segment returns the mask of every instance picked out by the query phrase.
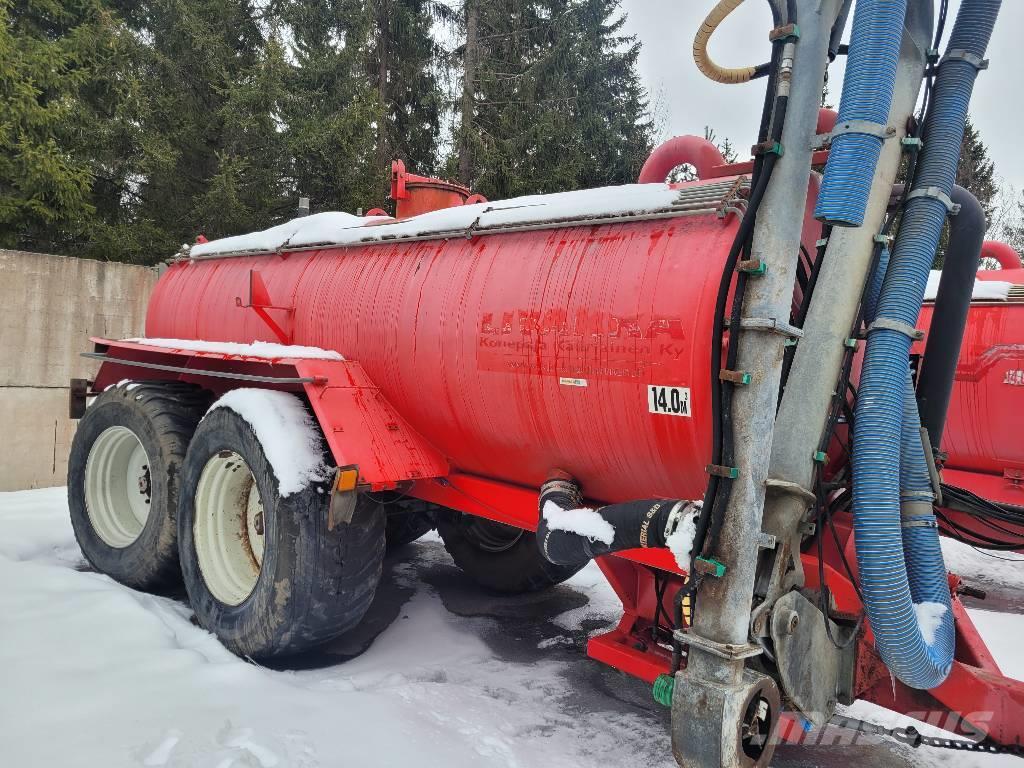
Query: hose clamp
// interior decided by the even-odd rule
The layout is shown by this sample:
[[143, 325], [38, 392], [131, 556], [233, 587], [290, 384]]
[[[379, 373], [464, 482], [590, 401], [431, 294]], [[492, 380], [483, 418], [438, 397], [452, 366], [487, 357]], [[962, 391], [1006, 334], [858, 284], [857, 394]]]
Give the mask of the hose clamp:
[[673, 506], [668, 515], [664, 531], [664, 535], [666, 539], [675, 532], [683, 516], [685, 510], [687, 506], [687, 502], [680, 500]]
[[931, 515], [934, 503], [934, 494], [929, 491], [902, 491], [900, 495], [901, 503], [901, 515], [908, 516]]
[[865, 120], [853, 119], [855, 120], [847, 120], [837, 124], [831, 132], [815, 136], [812, 143], [812, 149], [821, 149], [831, 144], [839, 136], [850, 134], [855, 134], [871, 136], [884, 141], [895, 137], [898, 133], [896, 128], [888, 125]]
[[924, 332], [912, 326], [900, 321], [884, 318], [877, 318], [869, 327], [867, 332], [869, 334], [876, 330], [883, 329], [895, 331], [907, 336], [914, 341], [919, 341], [925, 338]]
[[673, 638], [678, 642], [689, 647], [698, 649], [720, 658], [736, 661], [756, 657], [764, 651], [760, 646], [748, 643], [742, 644], [730, 644], [720, 643], [690, 631], [680, 629], [674, 631]]
[[940, 187], [934, 186], [917, 188], [910, 192], [905, 198], [908, 203], [911, 199], [923, 197], [936, 199], [944, 205], [951, 216], [955, 216], [959, 213], [961, 206], [953, 202], [951, 198]]
[[988, 69], [989, 65], [989, 60], [964, 49], [953, 49], [948, 51], [940, 60], [938, 64], [939, 68], [946, 62], [950, 60], [961, 60], [973, 66], [979, 71]]
[[934, 496], [929, 492], [918, 491], [910, 492], [901, 492], [900, 514], [901, 518], [901, 525], [902, 529], [919, 528], [937, 528], [938, 524], [933, 512]]

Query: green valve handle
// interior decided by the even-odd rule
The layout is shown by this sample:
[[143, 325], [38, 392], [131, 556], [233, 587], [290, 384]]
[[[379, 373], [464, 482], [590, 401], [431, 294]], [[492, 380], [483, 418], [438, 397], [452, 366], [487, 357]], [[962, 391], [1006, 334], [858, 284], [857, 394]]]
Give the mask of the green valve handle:
[[671, 708], [675, 684], [675, 680], [673, 676], [668, 674], [660, 674], [654, 682], [652, 692], [654, 700], [658, 703], [667, 708]]

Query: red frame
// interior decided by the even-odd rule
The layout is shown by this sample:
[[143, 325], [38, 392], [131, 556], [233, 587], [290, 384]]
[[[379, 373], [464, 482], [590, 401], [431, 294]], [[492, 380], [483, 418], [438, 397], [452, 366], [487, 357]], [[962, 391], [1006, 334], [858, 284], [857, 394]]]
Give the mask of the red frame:
[[[248, 384], [216, 375], [252, 375], [305, 380], [300, 383], [260, 383], [264, 387], [307, 392], [339, 466], [359, 463], [361, 484], [369, 488], [396, 488], [400, 482], [410, 496], [527, 530], [536, 530], [538, 515], [538, 490], [457, 472], [392, 410], [356, 362], [289, 359], [271, 360], [160, 348], [132, 343], [93, 339], [106, 358], [92, 387], [95, 393], [122, 379], [169, 378], [169, 373], [128, 363], [170, 366], [180, 370], [174, 378], [199, 383], [217, 393]], [[952, 672], [942, 685], [930, 691], [915, 691], [894, 680], [875, 652], [869, 626], [858, 641], [855, 681], [855, 696], [904, 714], [941, 713], [954, 716], [955, 729], [976, 737], [982, 733], [998, 744], [1013, 745], [1024, 742], [1024, 683], [1004, 677], [958, 597], [959, 577], [950, 575], [958, 648]], [[667, 549], [638, 549], [600, 558], [597, 563], [623, 604], [623, 616], [616, 628], [589, 641], [587, 655], [648, 683], [670, 670], [671, 653], [664, 643], [651, 638], [657, 615], [656, 574], [670, 582], [661, 599], [666, 616], [671, 616], [673, 598], [686, 576]], [[853, 584], [847, 576], [841, 560], [843, 553], [855, 569], [851, 528], [844, 520], [837, 520], [841, 548], [827, 536], [822, 549], [826, 577], [839, 613], [855, 617], [862, 610]], [[801, 555], [808, 588], [818, 588], [819, 561], [816, 550]], [[799, 741], [802, 729], [784, 727], [781, 733]], [[385, 460], [369, 461], [370, 452], [379, 458], [382, 451]]]

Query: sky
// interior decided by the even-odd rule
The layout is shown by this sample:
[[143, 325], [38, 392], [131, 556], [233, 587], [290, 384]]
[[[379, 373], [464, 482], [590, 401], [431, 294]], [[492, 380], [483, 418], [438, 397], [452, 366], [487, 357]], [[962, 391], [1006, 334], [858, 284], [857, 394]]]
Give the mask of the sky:
[[[714, 0], [623, 0], [622, 6], [628, 15], [625, 31], [636, 36], [642, 44], [638, 70], [649, 93], [662, 138], [683, 134], [703, 135], [705, 125], [712, 127], [719, 138], [728, 137], [742, 155], [755, 141], [764, 91], [764, 80], [744, 85], [717, 85], [699, 73], [691, 57], [692, 38], [702, 20], [714, 4]], [[1024, 1], [1005, 0], [988, 54], [991, 64], [978, 78], [971, 109], [972, 120], [988, 147], [1002, 183], [1012, 185], [1018, 192], [1024, 188], [1024, 155], [1019, 144], [1024, 113], [1021, 84], [1024, 69], [1020, 62], [1020, 32], [1024, 27]], [[722, 66], [756, 65], [768, 60], [771, 50], [766, 38], [772, 23], [768, 3], [751, 1], [743, 4], [721, 25], [711, 43], [711, 53]], [[830, 68], [830, 96], [837, 106], [841, 91], [844, 59], [840, 58]], [[946, 40], [961, 0], [951, 0]]]

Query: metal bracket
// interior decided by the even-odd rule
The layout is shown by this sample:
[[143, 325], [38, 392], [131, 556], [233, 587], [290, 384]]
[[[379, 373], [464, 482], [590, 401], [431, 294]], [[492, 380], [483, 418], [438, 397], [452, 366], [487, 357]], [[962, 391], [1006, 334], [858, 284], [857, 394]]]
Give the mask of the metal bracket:
[[684, 630], [676, 630], [673, 635], [676, 640], [683, 644], [703, 650], [717, 657], [729, 660], [741, 660], [756, 657], [764, 651], [760, 646], [748, 643], [740, 645], [728, 644], [723, 644]]
[[884, 141], [895, 137], [899, 131], [894, 127], [865, 120], [848, 120], [837, 124], [830, 133], [816, 135], [812, 141], [812, 149], [821, 149], [831, 144], [839, 136], [850, 134], [869, 135]]
[[752, 276], [758, 276], [766, 274], [768, 269], [768, 264], [759, 259], [755, 258], [753, 259], [740, 261], [737, 265], [737, 270]]
[[738, 468], [719, 465], [708, 464], [705, 469], [706, 473], [710, 475], [728, 479], [734, 479], [738, 478], [739, 474]]
[[936, 186], [929, 186], [916, 189], [910, 192], [906, 197], [907, 203], [912, 199], [922, 197], [934, 198], [944, 205], [951, 216], [958, 215], [961, 206], [953, 202], [951, 198], [940, 188]]
[[802, 330], [793, 326], [787, 322], [774, 318], [743, 318], [740, 324], [741, 329], [771, 332], [791, 338], [802, 338], [804, 334]]
[[81, 419], [85, 414], [87, 406], [87, 398], [93, 396], [90, 391], [94, 382], [87, 379], [77, 378], [72, 378], [69, 385], [68, 410], [69, 418], [73, 420]]
[[359, 495], [356, 491], [347, 491], [343, 492], [333, 491], [329, 500], [327, 528], [332, 531], [341, 524], [350, 524], [353, 517]]
[[814, 504], [817, 500], [817, 496], [811, 491], [794, 482], [770, 478], [765, 481], [766, 488], [772, 489], [798, 497], [810, 504]]
[[925, 339], [925, 333], [922, 331], [902, 322], [885, 318], [878, 318], [868, 328], [867, 333], [869, 334], [875, 330], [882, 329], [892, 330], [907, 336], [916, 342]]
[[989, 68], [989, 60], [981, 57], [964, 49], [951, 49], [938, 62], [939, 67], [948, 60], [962, 60], [975, 67], [979, 71]]
[[820, 611], [818, 607], [799, 592], [791, 591], [779, 598], [771, 610], [770, 635], [773, 642], [781, 686], [795, 708], [817, 727], [823, 727], [835, 710], [842, 655], [829, 638], [826, 621], [835, 637], [840, 637], [840, 628]]
[[922, 444], [928, 465], [929, 474], [932, 486], [934, 501], [937, 506], [943, 506], [943, 499], [941, 479], [936, 461], [935, 452], [931, 444], [930, 433], [923, 425], [920, 429]]
[[801, 35], [799, 26], [794, 23], [784, 25], [774, 28], [769, 34], [769, 41], [773, 43], [778, 42], [792, 40], [799, 40]]
[[731, 383], [738, 386], [743, 386], [748, 385], [752, 382], [752, 377], [750, 373], [741, 371], [734, 371], [722, 369], [719, 374], [720, 381]]

